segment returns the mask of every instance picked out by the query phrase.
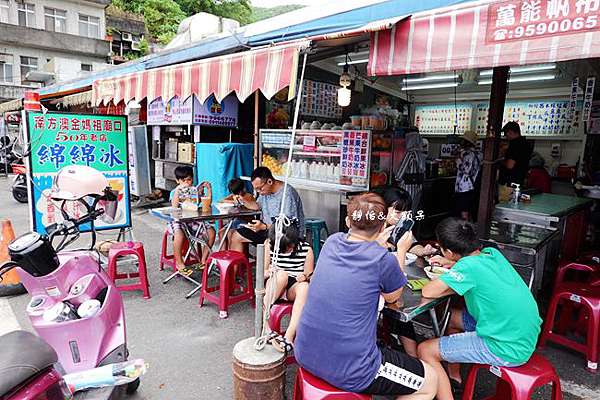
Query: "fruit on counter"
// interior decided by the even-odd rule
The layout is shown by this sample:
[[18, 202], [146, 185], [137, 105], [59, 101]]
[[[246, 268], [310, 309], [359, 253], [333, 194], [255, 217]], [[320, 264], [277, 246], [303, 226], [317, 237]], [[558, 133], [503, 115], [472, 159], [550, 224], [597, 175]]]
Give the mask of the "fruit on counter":
[[283, 167], [276, 158], [275, 158], [268, 154], [263, 154], [262, 159], [262, 165], [270, 169], [273, 174], [276, 175], [282, 175], [283, 173]]
[[384, 186], [387, 182], [387, 175], [385, 172], [381, 171], [376, 171], [371, 173], [370, 182], [371, 187], [373, 187]]

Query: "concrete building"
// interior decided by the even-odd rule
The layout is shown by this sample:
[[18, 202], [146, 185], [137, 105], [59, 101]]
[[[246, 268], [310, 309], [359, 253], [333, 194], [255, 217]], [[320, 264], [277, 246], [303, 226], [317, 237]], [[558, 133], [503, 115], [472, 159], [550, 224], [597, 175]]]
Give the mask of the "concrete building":
[[126, 12], [110, 5], [106, 10], [106, 20], [107, 40], [111, 41], [112, 59], [113, 64], [120, 64], [129, 60], [141, 57], [145, 55], [144, 50], [141, 45], [147, 35], [146, 28], [143, 16]]
[[0, 103], [13, 99], [22, 97], [24, 91], [31, 88], [77, 77], [92, 71], [96, 71], [105, 67], [110, 53], [110, 43], [105, 40], [106, 32], [105, 9], [111, 0], [0, 0]]

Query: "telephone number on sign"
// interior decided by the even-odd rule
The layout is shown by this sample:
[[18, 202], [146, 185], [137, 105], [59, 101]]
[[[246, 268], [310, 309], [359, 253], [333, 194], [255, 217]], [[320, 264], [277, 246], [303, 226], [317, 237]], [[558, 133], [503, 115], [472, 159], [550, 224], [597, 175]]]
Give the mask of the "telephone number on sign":
[[579, 17], [571, 19], [564, 19], [560, 21], [556, 20], [549, 22], [542, 22], [525, 26], [517, 26], [514, 30], [510, 29], [495, 29], [493, 36], [493, 41], [500, 41], [528, 37], [545, 36], [560, 33], [568, 33], [573, 31], [588, 30], [594, 29], [598, 27], [598, 15], [592, 15], [585, 18], [583, 17]]

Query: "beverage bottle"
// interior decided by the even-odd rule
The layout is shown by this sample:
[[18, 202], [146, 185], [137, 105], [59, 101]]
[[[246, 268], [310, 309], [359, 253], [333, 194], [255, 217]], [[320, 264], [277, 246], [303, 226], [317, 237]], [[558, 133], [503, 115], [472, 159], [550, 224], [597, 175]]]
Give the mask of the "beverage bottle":
[[63, 378], [72, 393], [87, 389], [127, 384], [133, 382], [146, 372], [148, 367], [143, 359], [136, 359], [123, 362], [110, 364], [92, 369], [65, 375]]

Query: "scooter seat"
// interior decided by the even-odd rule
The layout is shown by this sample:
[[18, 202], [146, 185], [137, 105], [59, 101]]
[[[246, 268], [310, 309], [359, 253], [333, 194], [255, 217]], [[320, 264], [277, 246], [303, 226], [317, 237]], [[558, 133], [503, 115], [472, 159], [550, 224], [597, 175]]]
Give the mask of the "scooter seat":
[[45, 369], [50, 367], [57, 362], [57, 354], [47, 343], [40, 338], [26, 331], [14, 331], [0, 337], [0, 397], [6, 394], [12, 389], [36, 375]]

